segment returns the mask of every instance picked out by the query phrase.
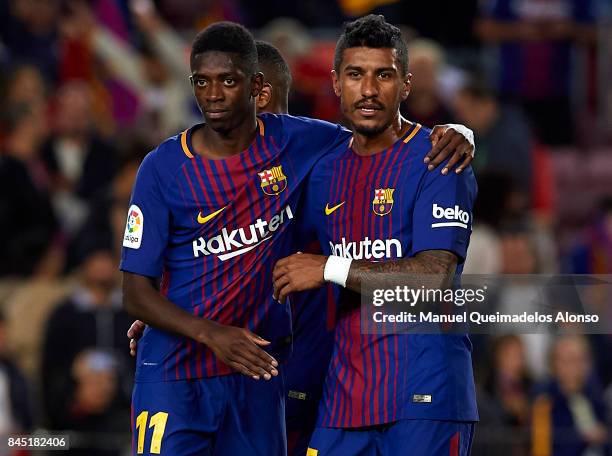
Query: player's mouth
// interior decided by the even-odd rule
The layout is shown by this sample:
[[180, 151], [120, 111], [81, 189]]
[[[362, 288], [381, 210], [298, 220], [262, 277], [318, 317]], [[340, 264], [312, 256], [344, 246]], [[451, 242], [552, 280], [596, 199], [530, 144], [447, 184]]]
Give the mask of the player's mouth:
[[218, 119], [223, 117], [229, 112], [228, 110], [218, 109], [212, 109], [210, 110], [206, 110], [206, 114], [209, 119]]
[[356, 111], [358, 111], [362, 116], [367, 117], [371, 117], [376, 115], [378, 111], [383, 111], [383, 106], [377, 103], [368, 102], [366, 103], [358, 103], [355, 107]]

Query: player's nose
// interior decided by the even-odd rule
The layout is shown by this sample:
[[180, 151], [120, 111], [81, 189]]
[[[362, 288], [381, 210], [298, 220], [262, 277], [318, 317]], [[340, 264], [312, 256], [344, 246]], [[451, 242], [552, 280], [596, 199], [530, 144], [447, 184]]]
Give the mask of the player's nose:
[[362, 96], [366, 98], [378, 95], [378, 86], [375, 77], [370, 76], [366, 76], [362, 78], [361, 91]]
[[224, 99], [224, 94], [223, 90], [222, 85], [215, 81], [213, 83], [209, 84], [208, 89], [205, 93], [205, 97], [207, 101], [212, 102], [222, 100]]

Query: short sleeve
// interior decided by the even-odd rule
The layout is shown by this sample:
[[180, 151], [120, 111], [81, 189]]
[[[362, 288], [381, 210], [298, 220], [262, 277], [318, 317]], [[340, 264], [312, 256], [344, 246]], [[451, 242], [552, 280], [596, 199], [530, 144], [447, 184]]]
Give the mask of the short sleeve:
[[461, 264], [465, 259], [473, 222], [473, 206], [477, 191], [476, 181], [471, 166], [459, 174], [452, 172], [445, 176], [438, 171], [427, 172], [424, 176], [418, 192], [413, 214], [413, 242], [412, 255], [425, 250], [445, 250], [450, 251], [457, 255]]
[[163, 197], [159, 176], [156, 170], [154, 161], [155, 151], [146, 156], [139, 169], [132, 193], [132, 197], [128, 211], [124, 235], [120, 270], [151, 277], [158, 277], [162, 275], [164, 256], [169, 236], [170, 211]]

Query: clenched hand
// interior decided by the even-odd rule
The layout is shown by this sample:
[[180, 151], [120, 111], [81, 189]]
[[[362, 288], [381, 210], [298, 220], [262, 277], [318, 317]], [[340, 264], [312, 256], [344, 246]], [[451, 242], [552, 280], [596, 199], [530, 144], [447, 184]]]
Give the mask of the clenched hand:
[[274, 293], [274, 298], [283, 303], [289, 293], [321, 287], [325, 283], [324, 276], [324, 270], [327, 256], [298, 253], [282, 259], [277, 262], [273, 271]]

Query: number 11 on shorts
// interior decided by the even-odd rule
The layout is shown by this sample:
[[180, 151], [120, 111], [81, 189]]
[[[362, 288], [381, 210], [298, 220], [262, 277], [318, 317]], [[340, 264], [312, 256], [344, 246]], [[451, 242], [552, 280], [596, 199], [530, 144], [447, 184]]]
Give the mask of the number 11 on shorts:
[[[168, 417], [168, 413], [164, 412], [159, 412], [151, 416], [148, 428], [153, 428], [153, 433], [151, 438], [150, 453], [153, 454], [160, 454], [162, 441]], [[136, 420], [137, 438], [137, 454], [144, 454], [144, 443], [149, 411], [142, 411], [138, 416]]]

